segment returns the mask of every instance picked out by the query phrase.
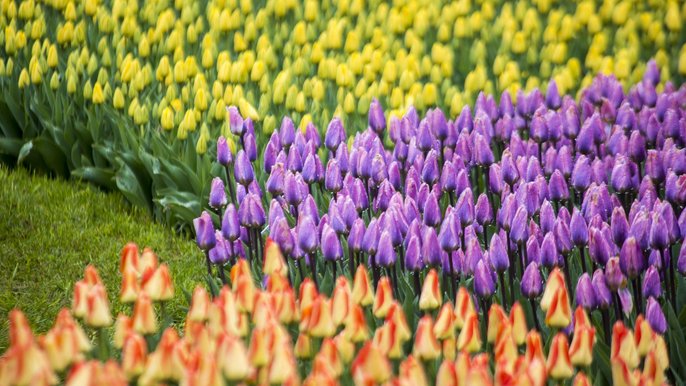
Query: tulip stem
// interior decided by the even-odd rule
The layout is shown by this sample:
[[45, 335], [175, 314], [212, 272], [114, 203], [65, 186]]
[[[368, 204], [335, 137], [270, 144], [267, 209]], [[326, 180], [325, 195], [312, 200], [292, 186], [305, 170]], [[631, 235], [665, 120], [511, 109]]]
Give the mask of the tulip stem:
[[226, 285], [227, 283], [227, 281], [223, 265], [218, 265], [217, 268], [219, 272], [220, 278], [222, 282], [222, 284]]
[[312, 276], [316, 289], [319, 290], [316, 267], [316, 256], [314, 253], [310, 253], [309, 258], [310, 267], [312, 275]]
[[295, 262], [298, 268], [300, 276], [300, 280], [301, 284], [304, 280], [305, 278], [305, 275], [302, 264], [301, 265], [303, 259], [305, 258], [300, 258], [302, 259], [297, 259]]
[[621, 300], [617, 291], [616, 290], [613, 294], [614, 298], [615, 310], [616, 315], [615, 316], [616, 321], [623, 321], [623, 316], [621, 306]]
[[374, 256], [371, 256], [370, 261], [371, 261], [372, 269], [372, 273], [374, 285], [375, 290], [378, 287], [379, 275], [378, 267], [376, 263], [376, 260]]
[[579, 248], [581, 265], [582, 265], [583, 272], [588, 272], [586, 263], [585, 254], [585, 248], [584, 246], [580, 246]]
[[570, 299], [573, 303], [574, 302], [574, 298], [575, 292], [572, 287], [572, 283], [570, 274], [569, 269], [569, 263], [568, 258], [566, 253], [563, 253], [564, 265], [564, 270], [565, 278], [567, 282], [567, 286], [569, 289], [569, 293]]
[[534, 298], [529, 298], [530, 305], [532, 309], [532, 315], [534, 322], [535, 327], [537, 331], [542, 332], [542, 330], [538, 319], [537, 312], [536, 313], [537, 308], [533, 299]]
[[606, 345], [607, 343], [608, 347], [611, 343], [611, 334], [610, 329], [609, 314], [607, 308], [603, 308], [601, 313], [602, 317]]
[[206, 262], [208, 275], [212, 276], [212, 267], [209, 255], [209, 250], [205, 250], [204, 253], [205, 251]]
[[355, 266], [354, 255], [354, 251], [349, 247], [348, 253], [349, 257], [348, 255], [349, 270], [351, 278], [353, 278], [355, 273]]
[[226, 185], [228, 189], [230, 198], [232, 203], [235, 203], [235, 199], [233, 191], [233, 187], [229, 166], [225, 164], [226, 180]]
[[503, 306], [506, 311], [509, 309], [509, 302], [508, 302], [505, 290], [506, 290], [505, 285], [504, 275], [503, 271], [499, 272], [498, 272], [501, 288], [501, 294], [502, 298]]
[[413, 273], [414, 283], [414, 287], [416, 295], [419, 296], [421, 292], [420, 273], [419, 271], [414, 271]]
[[336, 262], [337, 261], [333, 260], [331, 262], [332, 270], [332, 274], [334, 284], [336, 280], [337, 269]]
[[632, 280], [632, 285], [634, 293], [634, 298], [635, 298], [637, 314], [640, 314], [642, 311], [642, 300], [640, 286], [640, 277], [637, 277]]
[[109, 340], [106, 333], [105, 328], [98, 328], [97, 331], [98, 337], [99, 343], [98, 341], [99, 356], [101, 361], [106, 361], [109, 357]]
[[450, 287], [452, 292], [453, 298], [454, 299], [456, 299], [457, 291], [456, 285], [455, 282], [455, 272], [454, 265], [452, 257], [448, 255], [449, 264], [450, 268]]
[[669, 266], [664, 268], [669, 268], [669, 272], [671, 277], [669, 282], [670, 288], [669, 295], [671, 296], [671, 300], [673, 308], [676, 309], [676, 290], [675, 283], [676, 279], [675, 274], [674, 263], [671, 254], [671, 246], [666, 248], [663, 254], [665, 259]]

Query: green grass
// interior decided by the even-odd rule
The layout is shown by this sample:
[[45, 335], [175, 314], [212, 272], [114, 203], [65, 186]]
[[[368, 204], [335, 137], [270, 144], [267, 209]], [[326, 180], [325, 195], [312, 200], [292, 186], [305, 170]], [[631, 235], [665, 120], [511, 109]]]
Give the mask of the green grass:
[[113, 315], [126, 308], [118, 302], [119, 289], [121, 278], [118, 271], [120, 249], [129, 241], [136, 242], [140, 247], [149, 246], [157, 253], [160, 261], [168, 263], [175, 285], [175, 299], [167, 306], [175, 322], [181, 322], [187, 305], [182, 289], [192, 291], [195, 283], [204, 282], [203, 256], [192, 241], [178, 237], [168, 228], [154, 222], [147, 213], [131, 207], [120, 195], [104, 193], [84, 183], [52, 179], [32, 174], [22, 169], [11, 170], [0, 166], [0, 354], [8, 345], [8, 312], [15, 307], [24, 311], [35, 333], [44, 333], [51, 327], [58, 312], [63, 307], [70, 307], [74, 282], [82, 278], [84, 268], [90, 263], [96, 266], [107, 288]]

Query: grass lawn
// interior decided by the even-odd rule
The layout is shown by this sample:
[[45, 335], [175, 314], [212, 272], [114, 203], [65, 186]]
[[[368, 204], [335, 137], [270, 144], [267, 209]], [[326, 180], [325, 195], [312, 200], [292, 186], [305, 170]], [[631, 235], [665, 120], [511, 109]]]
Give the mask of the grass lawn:
[[0, 354], [8, 346], [8, 330], [7, 313], [14, 308], [23, 309], [36, 333], [43, 333], [51, 327], [58, 312], [62, 307], [70, 307], [74, 282], [82, 278], [84, 269], [89, 262], [96, 266], [106, 286], [114, 317], [123, 307], [118, 301], [120, 278], [118, 267], [120, 249], [129, 241], [136, 242], [140, 247], [149, 246], [158, 254], [160, 261], [168, 263], [174, 280], [176, 299], [168, 306], [176, 322], [181, 322], [187, 305], [182, 289], [192, 290], [196, 283], [204, 282], [203, 256], [192, 241], [175, 236], [171, 230], [153, 222], [148, 214], [130, 207], [120, 195], [104, 193], [84, 183], [51, 179], [46, 177], [34, 175], [23, 169], [10, 170], [0, 165]]

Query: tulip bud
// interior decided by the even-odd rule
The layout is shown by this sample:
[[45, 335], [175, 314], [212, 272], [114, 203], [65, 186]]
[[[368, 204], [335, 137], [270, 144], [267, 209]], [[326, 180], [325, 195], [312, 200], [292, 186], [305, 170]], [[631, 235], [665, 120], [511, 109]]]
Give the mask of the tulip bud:
[[562, 333], [559, 333], [555, 335], [551, 344], [551, 348], [548, 356], [547, 367], [548, 373], [551, 378], [558, 380], [570, 378], [574, 372], [570, 357], [567, 336]]
[[442, 303], [442, 297], [439, 285], [438, 275], [435, 269], [431, 269], [427, 275], [424, 281], [419, 301], [419, 308], [423, 311], [437, 309]]
[[479, 324], [478, 315], [475, 313], [470, 313], [465, 320], [457, 341], [457, 348], [458, 350], [472, 353], [480, 350], [482, 343], [479, 328]]

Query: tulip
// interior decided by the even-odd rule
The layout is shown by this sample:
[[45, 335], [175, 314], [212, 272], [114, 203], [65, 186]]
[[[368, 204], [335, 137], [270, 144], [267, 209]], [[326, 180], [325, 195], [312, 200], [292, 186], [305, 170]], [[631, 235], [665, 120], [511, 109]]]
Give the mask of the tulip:
[[652, 329], [659, 334], [664, 334], [667, 328], [667, 323], [665, 317], [659, 304], [653, 297], [649, 297], [647, 301], [646, 312], [646, 319]]
[[425, 278], [419, 300], [419, 307], [422, 311], [438, 309], [442, 302], [442, 297], [439, 285], [438, 275], [435, 269], [431, 269]]
[[549, 376], [554, 379], [558, 380], [570, 378], [574, 372], [570, 357], [567, 337], [562, 333], [557, 333], [554, 337], [551, 346], [550, 353], [548, 354], [547, 369]]
[[351, 372], [355, 380], [360, 379], [366, 379], [374, 383], [383, 383], [389, 379], [391, 372], [391, 365], [385, 357], [375, 345], [371, 342], [367, 342], [358, 352], [358, 353], [351, 365]]
[[433, 331], [433, 322], [430, 316], [424, 316], [419, 321], [417, 326], [413, 348], [413, 353], [412, 355], [420, 359], [427, 360], [432, 360], [438, 358], [441, 352], [440, 346], [437, 341]]

